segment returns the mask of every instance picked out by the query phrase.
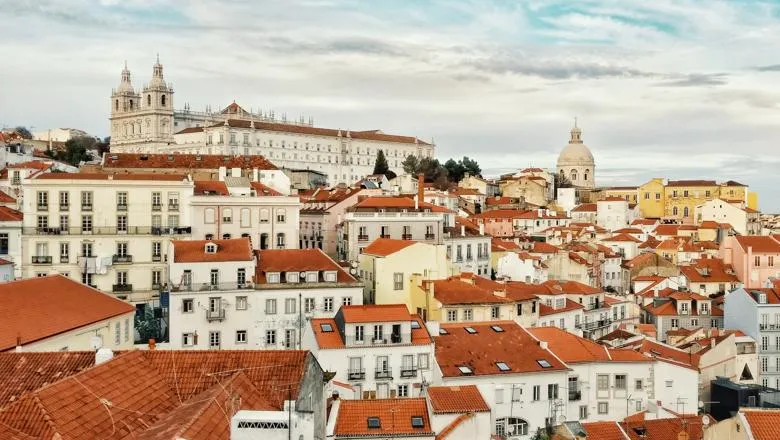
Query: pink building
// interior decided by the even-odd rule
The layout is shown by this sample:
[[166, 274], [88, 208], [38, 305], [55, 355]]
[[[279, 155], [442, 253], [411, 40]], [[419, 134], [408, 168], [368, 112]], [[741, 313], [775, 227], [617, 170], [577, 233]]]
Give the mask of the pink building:
[[772, 236], [727, 236], [721, 244], [719, 254], [725, 264], [731, 264], [740, 280], [746, 289], [755, 288], [761, 288], [768, 278], [780, 276], [780, 240]]

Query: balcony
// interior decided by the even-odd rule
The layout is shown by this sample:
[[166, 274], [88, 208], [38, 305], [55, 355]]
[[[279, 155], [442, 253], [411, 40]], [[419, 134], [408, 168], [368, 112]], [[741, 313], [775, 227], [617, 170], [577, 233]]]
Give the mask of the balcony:
[[49, 207], [48, 204], [38, 204], [37, 206], [37, 210], [40, 211], [48, 211]]
[[368, 235], [358, 235], [358, 241], [368, 241]]
[[162, 256], [160, 255], [152, 255], [152, 262], [158, 262], [162, 261]]
[[759, 327], [760, 331], [775, 331], [780, 332], [780, 324], [759, 324]]
[[581, 399], [581, 391], [579, 390], [572, 391], [570, 390], [568, 394], [568, 400], [571, 401], [580, 401]]
[[427, 240], [431, 240], [435, 239], [435, 234], [430, 233], [426, 233], [425, 235], [425, 239]]
[[169, 204], [168, 207], [168, 211], [179, 211], [179, 204], [177, 203], [175, 204]]
[[69, 204], [67, 203], [60, 203], [59, 206], [59, 210], [62, 211], [68, 211], [69, 209]]
[[206, 318], [208, 322], [218, 321], [222, 321], [225, 319], [226, 315], [224, 307], [219, 309], [215, 310], [206, 310]]
[[171, 282], [171, 292], [186, 292], [209, 291], [216, 291], [239, 290], [250, 289], [254, 287], [252, 283], [248, 282], [240, 283], [236, 282], [228, 283], [219, 283], [215, 284], [209, 283], [175, 283]]
[[126, 204], [117, 204], [116, 209], [118, 211], [127, 211], [128, 209], [128, 205]]
[[601, 320], [587, 322], [576, 323], [575, 328], [581, 329], [584, 331], [589, 331], [608, 326], [612, 323], [612, 319], [605, 319]]
[[32, 264], [52, 264], [52, 257], [50, 256], [32, 256]]
[[93, 209], [93, 205], [91, 204], [82, 204], [81, 206], [81, 210], [84, 211], [92, 211]]
[[66, 228], [56, 227], [24, 227], [22, 232], [26, 235], [116, 235], [120, 234], [125, 235], [153, 235], [157, 236], [178, 235], [186, 235], [191, 234], [191, 227], [174, 227], [152, 226], [139, 226], [122, 228], [118, 228], [114, 226], [93, 226], [90, 228], [83, 228], [79, 226]]
[[151, 207], [151, 210], [154, 211], [161, 211], [162, 209], [162, 205], [158, 203], [153, 203]]
[[412, 234], [402, 234], [402, 239], [405, 240], [412, 240]]
[[112, 291], [115, 292], [132, 292], [132, 285], [130, 284], [114, 284], [112, 287]]
[[364, 380], [365, 378], [365, 370], [363, 369], [349, 369], [348, 372], [348, 380], [355, 381], [360, 380]]
[[389, 367], [384, 369], [379, 369], [375, 370], [375, 379], [393, 379], [392, 371]]
[[391, 238], [390, 234], [387, 234], [383, 233], [379, 235], [381, 236], [379, 237], [387, 239]]
[[418, 369], [416, 366], [412, 366], [406, 365], [408, 366], [402, 366], [400, 370], [400, 377], [403, 378], [412, 378], [417, 376], [417, 373]]
[[128, 264], [133, 262], [133, 258], [132, 255], [123, 254], [123, 255], [116, 254], [112, 256], [112, 262], [115, 264]]

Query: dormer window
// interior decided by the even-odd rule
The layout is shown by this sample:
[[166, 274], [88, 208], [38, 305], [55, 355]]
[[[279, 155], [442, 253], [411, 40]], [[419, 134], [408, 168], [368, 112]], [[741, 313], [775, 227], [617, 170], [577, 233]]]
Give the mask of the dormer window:
[[286, 278], [286, 282], [289, 283], [295, 283], [299, 282], [299, 273], [296, 271], [292, 272], [286, 272], [285, 276]]
[[207, 243], [205, 246], [205, 252], [208, 254], [215, 254], [217, 251], [217, 245], [213, 243]]
[[323, 275], [326, 282], [336, 282], [337, 275], [336, 271], [325, 271]]
[[318, 280], [318, 272], [316, 271], [310, 271], [306, 272], [306, 282], [309, 283], [316, 283]]
[[266, 278], [268, 283], [279, 283], [280, 281], [280, 273], [278, 272], [267, 272], [266, 274]]

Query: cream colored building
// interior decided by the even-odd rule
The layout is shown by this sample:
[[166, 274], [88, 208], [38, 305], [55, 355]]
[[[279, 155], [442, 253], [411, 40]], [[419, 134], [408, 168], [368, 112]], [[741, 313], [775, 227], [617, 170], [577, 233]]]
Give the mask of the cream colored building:
[[572, 129], [569, 143], [560, 153], [557, 163], [557, 173], [566, 178], [576, 187], [590, 189], [595, 188], [595, 161], [590, 149], [582, 142], [582, 130], [578, 128], [575, 119], [575, 125]]
[[731, 225], [736, 232], [742, 235], [761, 235], [761, 231], [760, 212], [747, 207], [744, 203], [732, 203], [719, 198], [708, 201], [696, 207], [696, 223], [700, 224], [705, 221], [712, 221], [723, 224], [724, 223]]

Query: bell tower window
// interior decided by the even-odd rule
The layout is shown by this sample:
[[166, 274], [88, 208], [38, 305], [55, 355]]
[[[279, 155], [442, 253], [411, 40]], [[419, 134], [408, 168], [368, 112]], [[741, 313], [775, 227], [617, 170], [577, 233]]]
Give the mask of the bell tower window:
[[571, 170], [570, 176], [572, 181], [576, 181], [577, 179], [577, 174], [576, 170]]
[[119, 99], [115, 100], [115, 110], [118, 111], [119, 111], [119, 100], [117, 100]]
[[165, 95], [161, 95], [161, 106], [166, 106], [166, 97]]
[[129, 109], [132, 110], [133, 110], [133, 101], [131, 98], [129, 101]]
[[150, 106], [151, 106], [151, 95], [147, 95], [147, 105]]

